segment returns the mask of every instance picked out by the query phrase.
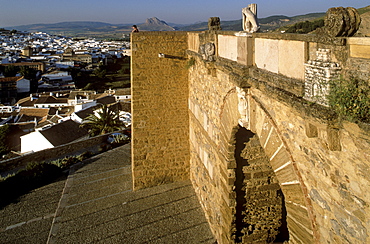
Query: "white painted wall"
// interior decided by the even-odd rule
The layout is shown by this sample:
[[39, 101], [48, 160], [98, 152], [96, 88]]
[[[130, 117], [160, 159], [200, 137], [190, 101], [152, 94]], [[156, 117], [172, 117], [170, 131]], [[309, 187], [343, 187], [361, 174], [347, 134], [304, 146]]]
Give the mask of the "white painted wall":
[[43, 150], [48, 148], [52, 148], [54, 147], [39, 131], [35, 131], [20, 137], [21, 141], [21, 153], [32, 152]]

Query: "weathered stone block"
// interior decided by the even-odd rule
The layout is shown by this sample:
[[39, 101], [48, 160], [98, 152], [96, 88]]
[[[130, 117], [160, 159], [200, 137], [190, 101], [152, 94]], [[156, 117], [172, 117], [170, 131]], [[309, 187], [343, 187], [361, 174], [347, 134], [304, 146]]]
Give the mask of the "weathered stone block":
[[276, 171], [275, 172], [276, 176], [279, 180], [281, 184], [282, 184], [286, 182], [290, 182], [297, 181], [298, 179], [295, 172], [292, 164], [290, 164], [280, 170]]
[[241, 36], [243, 37], [238, 37], [237, 42], [237, 49], [238, 47], [237, 54], [237, 62], [241, 64], [249, 66], [253, 65], [253, 58], [254, 56], [253, 51], [253, 47], [254, 41], [252, 38], [248, 37], [245, 37]]
[[296, 41], [280, 40], [278, 46], [279, 50], [278, 54], [279, 56], [278, 61], [279, 59], [279, 65], [278, 69], [279, 73], [289, 77], [301, 80], [304, 80], [305, 69], [304, 64], [307, 59], [307, 46], [305, 42], [300, 41]]
[[313, 233], [311, 229], [308, 229], [299, 224], [300, 219], [294, 219], [288, 216], [287, 218], [288, 226], [290, 233], [294, 233], [294, 235], [292, 237], [292, 241], [295, 241], [292, 243], [314, 243]]
[[270, 133], [272, 133], [273, 127], [270, 122], [268, 118], [266, 117], [264, 117], [264, 120], [262, 124], [259, 125], [261, 125], [261, 129], [259, 134], [259, 140], [261, 144], [262, 147], [265, 147], [265, 144], [268, 140], [270, 136]]
[[256, 65], [258, 68], [267, 70], [274, 73], [278, 73], [279, 71], [279, 40], [264, 39], [260, 38], [256, 38], [255, 41], [255, 61]]
[[282, 147], [274, 156], [273, 158], [270, 158], [270, 163], [273, 169], [275, 170], [290, 162], [291, 162], [290, 156], [289, 155], [284, 147]]
[[279, 148], [283, 146], [283, 144], [276, 130], [277, 129], [272, 129], [272, 130], [269, 134], [267, 140], [264, 144], [265, 148], [265, 152], [268, 158], [270, 159], [279, 149]]
[[236, 36], [230, 36], [222, 35], [218, 35], [218, 55], [221, 57], [232, 60], [233, 61], [237, 61], [238, 53], [238, 37]]
[[342, 147], [341, 146], [340, 137], [340, 133], [339, 129], [335, 128], [333, 128], [329, 126], [327, 129], [327, 137], [329, 149], [333, 151], [340, 151]]
[[285, 200], [297, 204], [304, 206], [305, 206], [305, 201], [303, 196], [304, 196], [300, 185], [298, 184], [282, 184], [281, 182], [281, 188], [285, 197]]
[[307, 122], [305, 126], [305, 130], [306, 134], [307, 137], [312, 138], [318, 137], [318, 130], [316, 126], [312, 124]]

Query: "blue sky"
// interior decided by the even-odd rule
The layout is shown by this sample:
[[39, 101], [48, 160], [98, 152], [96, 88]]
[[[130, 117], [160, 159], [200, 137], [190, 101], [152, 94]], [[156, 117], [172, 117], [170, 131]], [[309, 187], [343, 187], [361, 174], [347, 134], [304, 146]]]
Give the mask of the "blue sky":
[[169, 23], [188, 24], [200, 21], [207, 21], [209, 17], [219, 17], [223, 20], [236, 20], [241, 18], [241, 9], [251, 3], [257, 3], [258, 7], [258, 17], [265, 17], [273, 15], [283, 15], [292, 16], [315, 12], [326, 12], [327, 8], [340, 6], [347, 7], [349, 6], [357, 8], [364, 7], [370, 4], [367, 0], [311, 0], [307, 1], [291, 0], [258, 0], [249, 2], [240, 0], [181, 0], [179, 1], [171, 0], [63, 0], [0, 0], [0, 27], [15, 26], [19, 25], [45, 23], [54, 23], [66, 21], [94, 21], [105, 22], [113, 24], [120, 24], [143, 23], [147, 18], [156, 17]]

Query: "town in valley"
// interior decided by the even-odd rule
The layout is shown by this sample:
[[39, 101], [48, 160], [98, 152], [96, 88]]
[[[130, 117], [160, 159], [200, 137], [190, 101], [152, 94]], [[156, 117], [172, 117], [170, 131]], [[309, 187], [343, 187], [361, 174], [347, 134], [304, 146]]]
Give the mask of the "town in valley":
[[[119, 113], [120, 119], [125, 127], [130, 126], [130, 72], [129, 68], [130, 58], [130, 42], [123, 39], [110, 41], [90, 39], [77, 40], [63, 36], [53, 35], [41, 32], [32, 33], [13, 30], [0, 29], [0, 126], [3, 140], [0, 149], [0, 154], [4, 159], [57, 146], [77, 140], [88, 137], [88, 131], [81, 128], [82, 121], [90, 115], [96, 113], [104, 105], [114, 107]], [[63, 131], [66, 133], [58, 134], [54, 131]], [[40, 136], [45, 138], [40, 141]]]

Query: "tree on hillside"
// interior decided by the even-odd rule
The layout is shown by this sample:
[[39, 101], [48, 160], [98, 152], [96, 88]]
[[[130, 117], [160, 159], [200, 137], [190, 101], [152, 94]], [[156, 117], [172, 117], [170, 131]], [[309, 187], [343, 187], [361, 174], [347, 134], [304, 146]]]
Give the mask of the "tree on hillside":
[[96, 114], [92, 114], [90, 115], [82, 122], [81, 127], [86, 128], [89, 132], [90, 136], [102, 135], [107, 133], [116, 131], [124, 128], [125, 127], [123, 123], [119, 120], [119, 112], [106, 105], [103, 105], [101, 109], [98, 110]]
[[324, 20], [322, 19], [318, 19], [320, 20], [299, 22], [289, 27], [286, 31], [286, 33], [293, 33], [306, 34], [311, 32], [319, 28], [324, 26]]

